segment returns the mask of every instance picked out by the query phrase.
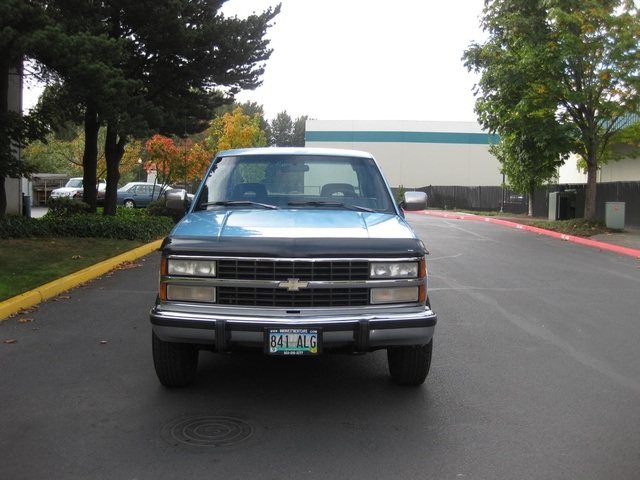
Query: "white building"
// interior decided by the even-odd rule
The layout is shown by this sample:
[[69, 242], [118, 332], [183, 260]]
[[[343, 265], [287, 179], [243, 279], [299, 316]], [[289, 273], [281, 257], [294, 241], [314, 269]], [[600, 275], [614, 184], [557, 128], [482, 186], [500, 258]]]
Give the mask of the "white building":
[[[498, 141], [499, 136], [486, 134], [476, 122], [391, 121], [350, 121], [306, 120], [306, 146], [342, 148], [361, 150], [372, 153], [383, 169], [391, 187], [419, 188], [431, 185], [444, 186], [502, 186], [502, 177], [498, 160], [489, 153], [489, 145]], [[640, 159], [624, 159], [603, 166], [598, 175], [598, 182], [640, 181]], [[586, 183], [586, 174], [582, 174], [577, 167], [577, 158], [571, 157], [559, 171], [559, 184]]]
[[498, 140], [497, 136], [484, 133], [478, 124], [471, 122], [391, 121], [350, 121], [306, 120], [306, 146], [354, 149], [370, 152], [378, 161], [391, 187], [418, 188], [431, 185], [482, 186], [500, 186], [502, 182], [499, 161], [487, 151], [490, 143]]
[[[618, 161], [612, 161], [602, 166], [597, 175], [597, 183], [618, 182], [640, 181], [640, 159], [632, 158], [625, 158]], [[587, 174], [583, 172], [579, 169], [579, 164], [580, 158], [576, 156], [571, 156], [559, 170], [559, 184], [582, 184], [587, 182]]]

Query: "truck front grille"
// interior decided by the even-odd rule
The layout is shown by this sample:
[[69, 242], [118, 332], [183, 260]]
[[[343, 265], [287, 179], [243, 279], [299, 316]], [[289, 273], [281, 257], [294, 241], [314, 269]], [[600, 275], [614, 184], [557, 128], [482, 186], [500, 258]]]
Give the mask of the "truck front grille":
[[368, 306], [369, 294], [369, 288], [331, 288], [307, 289], [295, 292], [279, 289], [249, 288], [242, 287], [218, 287], [218, 301], [219, 305], [300, 308]]
[[369, 279], [369, 261], [363, 261], [301, 261], [246, 260], [228, 259], [218, 259], [218, 278], [225, 279], [279, 281], [285, 281], [290, 278], [296, 278], [302, 281], [364, 281]]

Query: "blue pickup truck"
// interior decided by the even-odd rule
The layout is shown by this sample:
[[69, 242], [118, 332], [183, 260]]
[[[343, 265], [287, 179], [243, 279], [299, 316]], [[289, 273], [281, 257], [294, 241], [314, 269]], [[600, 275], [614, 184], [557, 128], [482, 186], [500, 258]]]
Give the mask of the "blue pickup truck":
[[163, 243], [158, 296], [151, 313], [153, 358], [158, 379], [165, 387], [184, 387], [195, 381], [200, 350], [219, 352], [261, 351], [266, 355], [320, 355], [332, 353], [364, 353], [386, 348], [391, 380], [402, 385], [421, 385], [429, 372], [437, 316], [431, 308], [428, 292], [425, 246], [405, 220], [403, 210], [425, 209], [426, 193], [407, 191], [401, 204], [397, 205], [375, 159], [369, 153], [347, 150], [295, 148], [235, 149], [219, 153], [212, 161], [195, 195], [189, 198], [183, 190], [167, 193], [167, 207], [187, 211]]

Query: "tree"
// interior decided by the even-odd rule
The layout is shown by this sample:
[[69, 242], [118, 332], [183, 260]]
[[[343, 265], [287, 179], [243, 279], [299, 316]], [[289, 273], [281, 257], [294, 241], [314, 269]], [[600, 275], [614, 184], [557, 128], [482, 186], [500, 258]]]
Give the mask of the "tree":
[[145, 170], [151, 171], [155, 170], [158, 174], [159, 183], [165, 186], [177, 182], [183, 182], [187, 184], [195, 180], [201, 179], [203, 174], [210, 162], [212, 155], [202, 143], [197, 143], [190, 139], [181, 140], [182, 145], [176, 145], [174, 139], [157, 134], [146, 142], [147, 160], [145, 164]]
[[268, 145], [285, 147], [298, 146], [303, 147], [305, 144], [306, 116], [300, 117], [293, 121], [290, 115], [285, 111], [277, 114], [276, 118], [269, 123], [267, 131], [268, 141]]
[[285, 111], [284, 111], [277, 114], [275, 118], [269, 124], [269, 130], [268, 128], [269, 137], [268, 144], [271, 146], [278, 146], [283, 147], [292, 146], [293, 122], [289, 114]]
[[[621, 125], [620, 120], [637, 112], [640, 102], [640, 54], [638, 48], [640, 37], [640, 17], [632, 1], [624, 0], [495, 0], [486, 2], [481, 23], [490, 36], [485, 44], [472, 44], [463, 57], [468, 68], [482, 74], [477, 89], [476, 112], [482, 125], [492, 132], [510, 136], [528, 131], [527, 119], [553, 114], [556, 123], [544, 123], [549, 128], [553, 128], [554, 150], [566, 154], [573, 150], [586, 161], [588, 175], [585, 206], [585, 219], [595, 220], [596, 176], [598, 165], [612, 158], [606, 155]], [[533, 142], [538, 145], [544, 144], [537, 137]], [[519, 141], [523, 148], [528, 142]]]
[[[45, 140], [37, 140], [29, 144], [23, 151], [23, 157], [26, 163], [39, 173], [63, 173], [72, 176], [82, 176], [83, 170], [83, 156], [85, 143], [84, 129], [76, 125], [73, 139], [67, 140], [52, 132], [46, 135]], [[103, 148], [98, 150], [97, 170], [98, 177], [104, 177], [106, 170]], [[104, 141], [104, 134], [100, 138]]]
[[244, 114], [241, 108], [238, 107], [232, 114], [226, 113], [221, 117], [217, 117], [211, 122], [211, 126], [206, 143], [209, 150], [215, 154], [219, 151], [238, 148], [259, 147], [266, 146], [266, 137], [265, 132], [260, 129], [260, 124], [261, 118], [259, 114], [255, 114], [252, 118]]
[[[264, 38], [271, 21], [279, 12], [280, 6], [244, 19], [228, 18], [218, 13], [222, 0], [178, 0], [160, 3], [156, 0], [85, 2], [77, 0], [53, 0], [47, 3], [47, 10], [56, 23], [42, 34], [54, 46], [42, 62], [62, 82], [73, 98], [84, 106], [84, 124], [87, 141], [84, 160], [85, 182], [90, 183], [95, 174], [97, 132], [102, 125], [106, 125], [105, 154], [107, 165], [107, 190], [105, 214], [115, 214], [115, 192], [119, 178], [118, 166], [130, 137], [156, 130], [164, 135], [176, 133], [184, 135], [202, 128], [203, 120], [211, 118], [213, 109], [241, 90], [259, 87], [265, 61], [270, 57], [269, 41]], [[85, 192], [85, 201], [94, 206], [96, 201]]]
[[545, 132], [529, 132], [510, 133], [501, 137], [499, 143], [490, 146], [491, 153], [495, 155], [501, 164], [502, 170], [508, 179], [511, 190], [528, 195], [528, 215], [533, 216], [534, 195], [536, 190], [549, 181], [557, 171], [558, 166], [564, 161], [566, 155], [551, 148], [556, 143], [545, 137]]
[[294, 125], [292, 135], [292, 146], [304, 147], [306, 140], [306, 122], [309, 116], [300, 116], [294, 121]]
[[19, 160], [16, 154], [18, 149], [24, 147], [31, 139], [40, 138], [45, 134], [43, 126], [37, 117], [33, 116], [22, 117], [21, 112], [9, 111], [9, 81], [12, 76], [19, 79], [22, 71], [22, 64], [24, 55], [37, 55], [37, 51], [32, 42], [34, 33], [46, 25], [46, 19], [40, 7], [34, 2], [22, 0], [4, 0], [0, 4], [0, 71], [0, 217], [5, 216], [7, 204], [5, 185], [5, 178], [19, 178], [30, 173], [28, 166]]

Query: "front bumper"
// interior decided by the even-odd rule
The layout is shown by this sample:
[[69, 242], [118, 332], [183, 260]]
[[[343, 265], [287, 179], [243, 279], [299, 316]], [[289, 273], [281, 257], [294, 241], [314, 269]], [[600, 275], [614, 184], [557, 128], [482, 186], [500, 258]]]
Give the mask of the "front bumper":
[[322, 331], [323, 351], [335, 349], [345, 350], [353, 352], [365, 352], [388, 347], [407, 345], [420, 345], [429, 343], [432, 339], [437, 321], [437, 315], [428, 307], [416, 312], [325, 316], [262, 317], [229, 315], [195, 314], [162, 309], [161, 305], [157, 305], [151, 310], [150, 317], [154, 333], [165, 342], [194, 343], [219, 352], [227, 352], [242, 348], [264, 348], [265, 330], [273, 328], [316, 328]]

